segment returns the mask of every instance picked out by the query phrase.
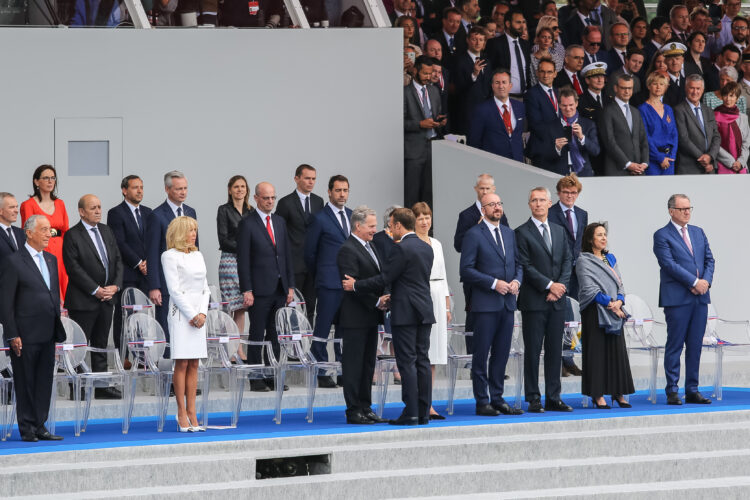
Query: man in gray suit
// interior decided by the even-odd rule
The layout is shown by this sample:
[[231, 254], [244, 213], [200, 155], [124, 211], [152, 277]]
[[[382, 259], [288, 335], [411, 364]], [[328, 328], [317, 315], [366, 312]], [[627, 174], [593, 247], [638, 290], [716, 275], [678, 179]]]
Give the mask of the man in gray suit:
[[678, 132], [678, 147], [675, 170], [676, 174], [703, 174], [715, 173], [714, 159], [718, 154], [721, 143], [721, 140], [716, 123], [713, 110], [700, 102], [705, 86], [703, 78], [698, 73], [687, 76], [685, 86], [686, 100], [680, 102], [674, 109], [675, 120]]
[[409, 207], [422, 200], [432, 206], [431, 141], [441, 137], [440, 129], [446, 124], [446, 117], [441, 107], [440, 91], [430, 83], [433, 71], [434, 60], [426, 56], [419, 56], [415, 62], [416, 74], [412, 82], [404, 88], [404, 206]]
[[642, 175], [648, 166], [649, 151], [645, 129], [639, 110], [628, 103], [633, 94], [633, 78], [628, 75], [621, 75], [614, 86], [615, 94], [614, 102], [608, 105], [602, 112], [598, 125], [600, 133], [602, 150], [606, 152], [604, 170], [606, 176], [625, 175]]

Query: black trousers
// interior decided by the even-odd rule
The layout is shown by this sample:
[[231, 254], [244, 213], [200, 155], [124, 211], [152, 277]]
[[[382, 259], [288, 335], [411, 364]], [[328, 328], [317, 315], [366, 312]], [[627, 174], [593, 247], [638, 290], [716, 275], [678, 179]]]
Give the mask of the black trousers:
[[402, 400], [405, 405], [402, 416], [407, 417], [428, 417], [431, 404], [431, 369], [428, 355], [430, 340], [431, 324], [422, 324], [418, 325], [392, 325], [393, 342], [397, 366], [402, 379]]
[[302, 273], [296, 273], [294, 274], [296, 288], [301, 292], [305, 300], [308, 321], [309, 321], [312, 326], [314, 322], [315, 311], [317, 299], [313, 275], [309, 272]]
[[371, 394], [372, 382], [376, 361], [378, 334], [378, 326], [351, 328], [338, 327], [343, 340], [342, 363], [343, 391], [348, 413], [371, 409], [372, 399]]
[[[278, 360], [279, 352], [279, 346], [277, 334], [275, 317], [277, 310], [285, 305], [286, 295], [283, 291], [280, 282], [276, 291], [273, 295], [254, 296], [254, 304], [248, 309], [250, 323], [249, 332], [249, 339], [252, 341], [271, 341], [274, 354]], [[247, 360], [251, 364], [259, 364], [263, 361], [267, 366], [271, 362], [264, 356], [263, 349], [259, 346], [248, 346]]]
[[[113, 316], [113, 301], [107, 301], [105, 302], [100, 302], [95, 310], [68, 310], [69, 317], [81, 326], [91, 347], [102, 348], [106, 348], [108, 343], [108, 338]], [[107, 355], [104, 353], [91, 353], [91, 370], [95, 372], [102, 372], [107, 371]]]
[[[113, 316], [113, 342], [118, 351], [121, 349], [121, 344], [123, 332], [122, 315], [122, 309], [121, 305], [122, 297], [122, 290], [131, 287], [139, 289], [148, 296], [148, 291], [145, 286], [141, 286], [143, 283], [133, 282], [124, 282], [121, 290], [114, 297], [112, 301], [114, 309]], [[126, 348], [125, 353], [126, 358], [128, 352]]]
[[162, 357], [165, 359], [170, 359], [170, 346], [169, 348], [170, 336], [168, 326], [168, 320], [170, 296], [166, 288], [161, 290], [162, 304], [161, 306], [156, 306], [155, 316], [157, 321], [162, 328], [167, 342], [167, 346], [165, 349]]
[[556, 310], [551, 309], [546, 311], [522, 311], [522, 319], [523, 325], [522, 332], [525, 346], [524, 359], [524, 385], [526, 401], [530, 401], [540, 399], [539, 381], [539, 363], [542, 347], [544, 348], [545, 396], [548, 400], [559, 400], [561, 389], [561, 370], [562, 338], [564, 326], [564, 309]]
[[23, 343], [20, 358], [10, 351], [11, 364], [13, 371], [14, 388], [16, 395], [16, 403], [17, 421], [21, 435], [33, 434], [43, 432], [44, 424], [48, 417], [53, 381], [55, 346], [53, 341], [42, 343]]
[[421, 201], [426, 202], [431, 208], [433, 204], [432, 174], [431, 147], [430, 145], [427, 153], [424, 158], [414, 159], [404, 159], [404, 206], [410, 208], [416, 203]]

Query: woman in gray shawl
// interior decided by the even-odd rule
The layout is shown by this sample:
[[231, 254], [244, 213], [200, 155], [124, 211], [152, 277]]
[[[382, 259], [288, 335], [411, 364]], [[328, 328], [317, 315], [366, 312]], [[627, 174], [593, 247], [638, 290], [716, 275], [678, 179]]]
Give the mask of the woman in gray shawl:
[[592, 223], [585, 228], [582, 240], [582, 252], [576, 264], [576, 272], [579, 282], [579, 301], [581, 310], [583, 358], [582, 393], [591, 397], [596, 407], [600, 409], [611, 409], [604, 398], [605, 394], [612, 396], [612, 406], [616, 401], [623, 409], [631, 406], [622, 395], [635, 393], [622, 327], [627, 315], [623, 308], [624, 300], [624, 290], [615, 257], [607, 251], [607, 232], [603, 223]]

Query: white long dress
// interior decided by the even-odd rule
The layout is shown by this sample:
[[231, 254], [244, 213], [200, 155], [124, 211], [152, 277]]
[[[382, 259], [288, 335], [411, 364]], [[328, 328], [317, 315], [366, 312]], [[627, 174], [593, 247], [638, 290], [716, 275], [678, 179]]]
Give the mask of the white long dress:
[[200, 329], [190, 325], [190, 321], [200, 313], [207, 314], [210, 297], [210, 292], [206, 277], [206, 268], [204, 259], [199, 250], [187, 253], [173, 249], [169, 249], [161, 255], [161, 261], [166, 283], [170, 296], [168, 319], [171, 359], [195, 359], [207, 357], [207, 346], [205, 325]]
[[441, 243], [434, 238], [430, 238], [434, 256], [430, 277], [430, 289], [436, 323], [432, 325], [430, 337], [430, 346], [428, 356], [431, 364], [436, 365], [447, 364], [447, 344], [448, 340], [447, 325], [447, 315], [446, 298], [450, 293], [447, 281], [445, 266], [445, 261]]

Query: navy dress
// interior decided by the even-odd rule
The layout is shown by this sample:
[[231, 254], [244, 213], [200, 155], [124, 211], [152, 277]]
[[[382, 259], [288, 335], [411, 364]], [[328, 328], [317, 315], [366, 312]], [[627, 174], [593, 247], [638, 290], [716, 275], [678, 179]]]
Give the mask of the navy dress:
[[645, 102], [638, 106], [645, 126], [649, 149], [649, 165], [644, 174], [649, 175], [674, 175], [675, 171], [674, 161], [672, 161], [667, 169], [662, 169], [660, 163], [667, 157], [674, 160], [676, 156], [678, 143], [678, 133], [672, 108], [668, 104], [663, 105], [664, 111], [661, 117], [649, 103]]

